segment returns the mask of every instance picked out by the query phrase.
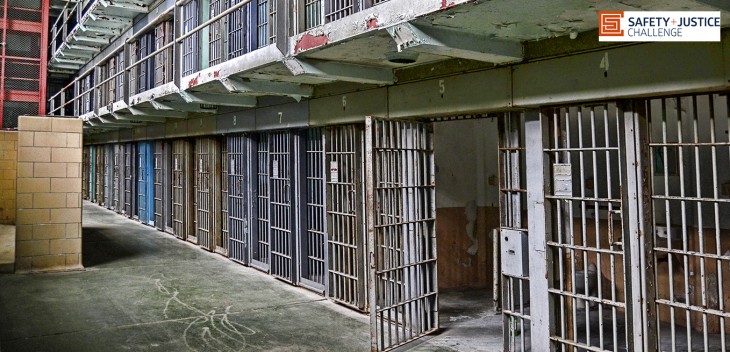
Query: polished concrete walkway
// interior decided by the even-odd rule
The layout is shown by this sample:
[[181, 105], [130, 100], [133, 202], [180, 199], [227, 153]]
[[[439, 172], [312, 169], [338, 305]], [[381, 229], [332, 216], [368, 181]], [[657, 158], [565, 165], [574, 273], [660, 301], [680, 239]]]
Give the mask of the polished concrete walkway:
[[[0, 351], [257, 351], [369, 351], [369, 333], [368, 316], [352, 311], [304, 289], [291, 286], [253, 269], [242, 266], [90, 203], [84, 202], [84, 271], [77, 272], [21, 275], [0, 274]], [[420, 351], [501, 351], [501, 318], [480, 302], [490, 302], [482, 290], [441, 295], [441, 333], [421, 340], [403, 349]]]

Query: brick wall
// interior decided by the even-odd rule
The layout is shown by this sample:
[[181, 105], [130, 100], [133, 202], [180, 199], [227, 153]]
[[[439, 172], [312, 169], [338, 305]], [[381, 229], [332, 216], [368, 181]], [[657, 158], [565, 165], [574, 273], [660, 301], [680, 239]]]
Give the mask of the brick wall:
[[16, 199], [17, 155], [17, 144], [18, 134], [14, 131], [0, 131], [0, 224], [5, 225], [11, 225], [15, 224], [16, 216]]
[[81, 172], [82, 150], [82, 120], [23, 116], [19, 118], [17, 183], [16, 272], [74, 270], [81, 268]]

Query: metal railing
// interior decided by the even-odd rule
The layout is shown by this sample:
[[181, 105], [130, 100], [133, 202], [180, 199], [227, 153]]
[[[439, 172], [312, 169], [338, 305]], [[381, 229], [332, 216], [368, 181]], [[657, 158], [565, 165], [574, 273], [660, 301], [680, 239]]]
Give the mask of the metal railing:
[[[107, 85], [114, 80], [118, 85], [125, 80], [130, 83], [122, 88], [126, 94], [107, 94], [118, 101], [151, 88], [170, 82], [174, 76], [177, 83], [187, 74], [192, 74], [209, 65], [218, 64], [265, 46], [276, 43], [278, 30], [276, 25], [277, 9], [276, 1], [268, 0], [226, 0], [224, 4], [215, 5], [226, 9], [216, 8], [205, 21], [194, 21], [189, 24], [194, 27], [185, 31], [172, 40], [165, 39], [165, 44], [155, 43], [146, 50], [135, 56], [131, 50], [137, 48], [136, 42], [147, 32], [155, 30], [161, 19], [170, 14], [174, 9], [177, 15], [182, 15], [183, 8], [190, 1], [178, 1], [174, 6], [158, 16], [122, 44], [119, 48], [102, 59], [101, 63], [107, 63], [120, 52], [129, 51], [128, 62], [117, 59], [116, 70], [105, 75], [96, 77], [96, 81], [88, 87], [75, 91], [70, 99], [66, 99], [66, 92], [77, 87], [79, 81], [90, 74], [96, 67], [89, 68], [60, 91], [49, 98], [51, 115], [62, 113], [82, 96], [95, 89], [100, 89], [111, 92]], [[300, 2], [299, 7], [306, 10], [306, 27], [310, 28], [322, 24], [322, 20], [329, 22], [389, 0], [351, 0], [350, 10], [337, 6], [330, 0]], [[213, 40], [206, 49], [216, 55], [203, 62], [202, 56], [196, 53], [190, 56], [192, 66], [183, 71], [183, 56], [184, 44], [193, 41], [198, 44], [188, 49], [200, 51], [202, 47], [198, 38], [201, 34], [215, 37], [215, 44], [221, 47], [213, 50]], [[162, 60], [165, 64], [155, 63], [146, 74], [155, 76], [148, 87], [141, 87], [136, 83], [142, 66], [150, 60]], [[241, 34], [245, 32], [245, 39], [230, 37], [233, 32]], [[96, 99], [96, 105], [113, 103], [108, 100]], [[54, 31], [54, 39], [58, 36], [58, 31]], [[60, 17], [53, 26], [58, 26]], [[314, 15], [318, 11], [325, 11], [318, 15]], [[210, 33], [200, 32], [207, 29]]]
[[390, 0], [301, 0], [299, 6], [304, 16], [302, 30], [308, 30], [323, 24], [338, 20], [344, 18], [360, 11], [385, 2]]
[[[177, 52], [177, 45], [182, 44], [185, 40], [194, 36], [204, 29], [221, 20], [227, 16], [244, 7], [253, 0], [245, 0], [231, 6], [227, 9], [199, 24], [174, 40], [160, 46], [155, 50], [135, 60], [127, 65], [123, 69], [118, 68], [116, 73], [107, 77], [106, 78], [79, 92], [71, 99], [63, 99], [63, 93], [70, 88], [74, 87], [82, 79], [87, 76], [97, 68], [94, 67], [89, 69], [80, 75], [60, 91], [49, 98], [51, 104], [51, 108], [49, 114], [54, 115], [62, 109], [69, 105], [74, 103], [94, 89], [100, 87], [122, 75], [126, 75], [131, 79], [130, 73], [136, 68], [151, 59], [170, 50], [173, 52], [173, 57], [178, 57]], [[154, 26], [158, 21], [158, 19], [169, 14], [170, 9], [156, 18], [150, 25], [144, 27], [137, 32], [141, 34]], [[134, 36], [124, 43], [124, 47], [128, 47], [138, 36]], [[104, 62], [108, 61], [111, 57], [120, 51], [115, 51], [100, 61]], [[61, 99], [59, 107], [55, 103], [56, 99]], [[177, 2], [176, 6], [181, 6], [183, 2]], [[175, 74], [180, 74], [181, 70], [175, 70]], [[76, 108], [76, 112], [80, 111]]]
[[[78, 14], [77, 11], [81, 3], [77, 2], [70, 7], [69, 5], [72, 4], [71, 0], [68, 0], [61, 10], [61, 14], [51, 26], [50, 25], [51, 31], [49, 41], [49, 53], [55, 54], [65, 39], [69, 31], [75, 27], [78, 21], [70, 22], [69, 21], [74, 13]], [[62, 37], [58, 38], [61, 33]], [[68, 28], [70, 24], [72, 28]], [[60, 45], [58, 42], [60, 38]]]

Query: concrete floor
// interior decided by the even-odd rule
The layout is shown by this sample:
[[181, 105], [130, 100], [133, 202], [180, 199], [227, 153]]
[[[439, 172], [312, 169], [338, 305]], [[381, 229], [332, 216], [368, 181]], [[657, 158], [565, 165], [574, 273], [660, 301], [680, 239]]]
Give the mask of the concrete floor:
[[[304, 289], [291, 286], [253, 269], [242, 266], [90, 203], [84, 202], [84, 272], [19, 275], [0, 274], [0, 351], [232, 351], [251, 350], [274, 351], [369, 351], [369, 316], [352, 311]], [[440, 298], [441, 334], [426, 337], [406, 348], [415, 351], [501, 351], [501, 318], [494, 315], [486, 289], [445, 293]]]
[[12, 273], [14, 269], [15, 253], [15, 225], [0, 225], [0, 273]]

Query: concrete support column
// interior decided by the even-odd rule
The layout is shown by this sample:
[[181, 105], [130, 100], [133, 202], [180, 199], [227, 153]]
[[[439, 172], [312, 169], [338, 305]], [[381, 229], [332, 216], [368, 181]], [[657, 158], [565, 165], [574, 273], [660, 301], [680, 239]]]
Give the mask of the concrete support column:
[[82, 133], [82, 120], [73, 118], [57, 118], [20, 116], [19, 120], [18, 147], [16, 247], [15, 272], [61, 271], [82, 269], [81, 258], [82, 241], [81, 224], [82, 204], [81, 193]]

